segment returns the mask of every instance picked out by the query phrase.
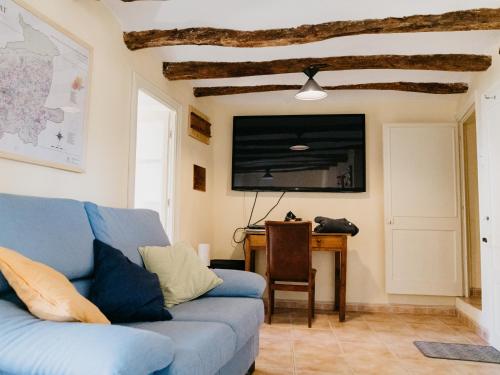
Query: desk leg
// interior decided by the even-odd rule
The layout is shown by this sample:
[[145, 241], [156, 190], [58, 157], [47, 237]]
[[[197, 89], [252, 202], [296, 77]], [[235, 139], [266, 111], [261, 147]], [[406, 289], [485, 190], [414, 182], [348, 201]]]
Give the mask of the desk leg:
[[341, 276], [340, 291], [339, 314], [339, 321], [341, 322], [345, 321], [346, 307], [346, 284], [347, 262], [347, 240], [348, 239], [344, 238], [341, 255]]
[[248, 240], [244, 243], [245, 262], [245, 271], [250, 271], [251, 269], [251, 261], [252, 253], [250, 244]]
[[340, 265], [341, 259], [341, 253], [339, 252], [334, 252], [335, 264], [335, 270], [334, 272], [335, 276], [334, 293], [334, 311], [338, 311], [339, 309], [340, 296], [341, 276], [341, 269]]

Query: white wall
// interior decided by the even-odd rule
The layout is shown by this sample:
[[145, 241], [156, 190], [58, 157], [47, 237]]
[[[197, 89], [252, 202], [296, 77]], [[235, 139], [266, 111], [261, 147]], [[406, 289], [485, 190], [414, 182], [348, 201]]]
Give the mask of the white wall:
[[[214, 141], [214, 158], [216, 165], [214, 180], [214, 203], [217, 208], [214, 212], [214, 247], [217, 257], [243, 258], [241, 248], [231, 243], [233, 231], [238, 226], [246, 226], [254, 194], [230, 191], [232, 115], [332, 113], [366, 113], [367, 163], [367, 192], [355, 194], [315, 193], [288, 193], [269, 219], [281, 219], [289, 209], [303, 219], [310, 220], [319, 215], [337, 218], [347, 217], [360, 227], [360, 232], [357, 236], [349, 239], [347, 302], [375, 303], [454, 304], [454, 298], [437, 297], [389, 295], [385, 294], [383, 197], [382, 124], [386, 122], [445, 122], [454, 121], [459, 96], [433, 95], [387, 92], [345, 92], [331, 92], [328, 98], [322, 101], [305, 103], [296, 101], [292, 92], [283, 93], [253, 94], [218, 98], [218, 102], [227, 110], [215, 128]], [[333, 258], [330, 253], [314, 254], [313, 263], [318, 270], [317, 279], [317, 301], [331, 301], [333, 294]], [[254, 220], [263, 215], [277, 200], [279, 193], [264, 193], [259, 195]], [[305, 298], [300, 294], [282, 294], [280, 298]], [[259, 260], [261, 273], [263, 269], [262, 255]]]
[[[41, 196], [64, 197], [94, 201], [100, 204], [121, 207], [127, 206], [129, 147], [132, 77], [134, 71], [157, 86], [182, 105], [184, 112], [179, 115], [183, 122], [178, 132], [181, 138], [179, 173], [180, 184], [179, 195], [179, 237], [196, 245], [200, 242], [211, 242], [212, 178], [212, 148], [194, 140], [187, 135], [187, 106], [192, 103], [211, 117], [210, 100], [202, 104], [196, 102], [191, 93], [191, 87], [186, 83], [169, 83], [162, 75], [161, 62], [151, 50], [131, 52], [126, 49], [123, 42], [121, 28], [106, 7], [99, 1], [28, 0], [27, 4], [92, 46], [94, 52], [88, 130], [87, 165], [85, 173], [79, 174], [0, 158], [0, 192]], [[192, 166], [195, 163], [208, 168], [208, 190], [205, 194], [192, 190]]]

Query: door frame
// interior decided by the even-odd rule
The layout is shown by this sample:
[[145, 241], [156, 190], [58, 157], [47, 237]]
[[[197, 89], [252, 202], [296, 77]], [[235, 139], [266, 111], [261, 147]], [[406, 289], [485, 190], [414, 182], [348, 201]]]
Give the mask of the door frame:
[[[470, 294], [469, 281], [469, 270], [468, 247], [467, 220], [467, 215], [466, 188], [465, 165], [464, 133], [464, 124], [474, 112], [476, 114], [476, 109], [475, 100], [471, 103], [467, 103], [466, 109], [464, 110], [460, 116], [457, 116], [459, 143], [458, 147], [459, 155], [460, 192], [461, 218], [462, 242], [462, 251], [463, 295], [468, 298]], [[476, 117], [476, 129], [477, 127], [477, 115]]]
[[175, 113], [175, 120], [169, 124], [169, 128], [168, 167], [171, 171], [170, 175], [173, 176], [173, 181], [168, 181], [167, 190], [167, 197], [170, 214], [166, 219], [165, 228], [166, 232], [170, 234], [169, 239], [172, 244], [178, 237], [178, 226], [180, 210], [178, 206], [178, 198], [180, 190], [180, 180], [179, 175], [180, 171], [178, 166], [181, 144], [179, 135], [183, 116], [183, 109], [181, 105], [169, 96], [160, 88], [137, 73], [133, 71], [131, 94], [131, 106], [129, 144], [129, 152], [127, 206], [133, 209], [135, 192], [135, 175], [136, 153], [137, 122], [138, 108], [138, 97], [139, 91], [142, 91], [156, 100], [163, 104]]

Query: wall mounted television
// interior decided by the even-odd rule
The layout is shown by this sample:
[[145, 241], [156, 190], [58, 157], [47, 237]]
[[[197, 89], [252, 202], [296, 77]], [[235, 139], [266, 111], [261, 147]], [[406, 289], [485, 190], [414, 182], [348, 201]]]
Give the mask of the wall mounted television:
[[328, 115], [243, 116], [234, 116], [233, 121], [232, 189], [242, 191], [293, 191], [316, 192], [366, 192], [365, 143], [365, 114], [333, 114]]

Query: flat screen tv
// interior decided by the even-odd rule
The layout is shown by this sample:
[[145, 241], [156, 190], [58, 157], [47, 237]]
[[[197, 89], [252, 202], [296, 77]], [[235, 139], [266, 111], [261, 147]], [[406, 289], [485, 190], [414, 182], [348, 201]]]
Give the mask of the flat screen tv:
[[297, 115], [275, 116], [234, 116], [233, 121], [232, 190], [249, 191], [294, 191], [317, 192], [366, 192], [365, 159], [365, 114], [336, 115]]

